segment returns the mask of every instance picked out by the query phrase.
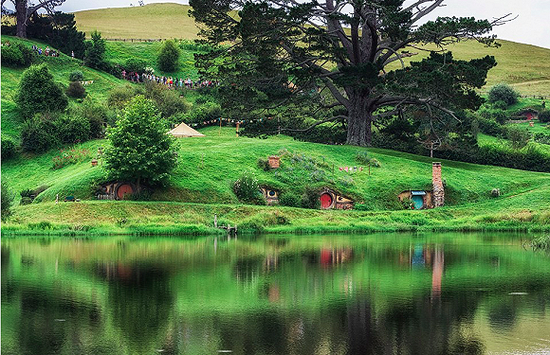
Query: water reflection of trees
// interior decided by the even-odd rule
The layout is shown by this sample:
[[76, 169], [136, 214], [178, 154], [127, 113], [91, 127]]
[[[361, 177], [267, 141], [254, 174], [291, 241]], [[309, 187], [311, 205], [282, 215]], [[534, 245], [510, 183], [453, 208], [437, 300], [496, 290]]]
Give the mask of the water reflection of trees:
[[[221, 349], [232, 349], [234, 354], [266, 353], [285, 354], [329, 353], [334, 354], [479, 354], [485, 349], [478, 334], [464, 329], [471, 325], [481, 302], [488, 306], [488, 318], [492, 326], [501, 329], [503, 323], [513, 325], [524, 307], [523, 303], [492, 297], [490, 291], [506, 288], [529, 289], [534, 293], [550, 289], [549, 273], [543, 261], [525, 257], [519, 252], [508, 253], [471, 247], [422, 243], [373, 244], [369, 243], [312, 243], [304, 245], [288, 238], [274, 242], [225, 242], [213, 248], [213, 238], [195, 242], [170, 241], [152, 248], [130, 242], [120, 243], [90, 257], [81, 253], [86, 243], [78, 244], [79, 252], [59, 262], [59, 276], [50, 280], [41, 280], [56, 263], [61, 252], [48, 248], [56, 248], [57, 242], [42, 244], [32, 252], [28, 245], [15, 253], [8, 247], [2, 247], [2, 299], [16, 309], [10, 322], [17, 323], [19, 338], [14, 341], [21, 353], [142, 354], [163, 350], [165, 354], [213, 353]], [[23, 273], [33, 283], [19, 284], [12, 276]], [[549, 307], [549, 300], [541, 296], [540, 307]], [[87, 292], [96, 292], [96, 296], [86, 297]], [[485, 291], [471, 292], [482, 287]]]
[[104, 279], [108, 281], [108, 310], [112, 317], [113, 323], [122, 333], [130, 349], [135, 353], [144, 353], [154, 351], [155, 346], [163, 337], [170, 321], [174, 298], [170, 285], [170, 275], [168, 271], [151, 264], [126, 264], [120, 263], [104, 263], [97, 265], [96, 272]]

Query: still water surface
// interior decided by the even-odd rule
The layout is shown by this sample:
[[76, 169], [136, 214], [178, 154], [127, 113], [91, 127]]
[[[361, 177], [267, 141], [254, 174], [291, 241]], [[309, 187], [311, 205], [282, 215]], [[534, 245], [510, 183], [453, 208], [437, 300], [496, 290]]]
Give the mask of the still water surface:
[[275, 236], [231, 239], [207, 237], [195, 238], [150, 238], [110, 237], [90, 239], [49, 238], [3, 238], [1, 244], [2, 267], [1, 354], [448, 354], [550, 354], [550, 254], [530, 251], [522, 247], [526, 235], [436, 234], [427, 235], [379, 234], [364, 236]]

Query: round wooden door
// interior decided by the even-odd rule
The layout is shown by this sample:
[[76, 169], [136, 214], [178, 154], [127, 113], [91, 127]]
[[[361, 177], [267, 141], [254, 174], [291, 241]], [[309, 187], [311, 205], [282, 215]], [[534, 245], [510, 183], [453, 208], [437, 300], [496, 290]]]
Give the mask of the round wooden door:
[[326, 209], [330, 208], [333, 202], [333, 200], [332, 196], [328, 193], [323, 193], [320, 197], [321, 208]]
[[125, 194], [132, 194], [133, 192], [131, 185], [127, 184], [123, 184], [119, 186], [117, 190], [117, 195], [118, 199], [123, 199]]

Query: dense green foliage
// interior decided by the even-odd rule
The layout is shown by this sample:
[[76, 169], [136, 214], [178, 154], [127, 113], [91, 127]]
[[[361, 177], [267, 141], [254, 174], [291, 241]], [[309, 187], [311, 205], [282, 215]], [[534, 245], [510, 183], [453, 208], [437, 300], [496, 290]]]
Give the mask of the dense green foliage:
[[1, 219], [3, 220], [8, 217], [11, 213], [11, 206], [15, 197], [9, 188], [8, 184], [4, 181], [2, 181], [1, 186], [1, 199], [0, 203], [1, 209]]
[[[445, 17], [419, 25], [414, 24], [437, 8], [439, 3], [433, 0], [423, 1], [424, 8], [406, 5], [403, 0], [363, 1], [328, 9], [316, 2], [305, 3], [269, 1], [253, 1], [242, 4], [238, 1], [191, 0], [192, 14], [198, 23], [205, 25], [199, 34], [214, 48], [207, 53], [197, 55], [197, 67], [203, 76], [221, 80], [220, 93], [224, 99], [222, 105], [230, 110], [271, 116], [270, 107], [279, 107], [284, 104], [287, 110], [300, 107], [297, 103], [306, 96], [313, 113], [322, 111], [328, 115], [309, 114], [318, 123], [346, 119], [346, 143], [360, 146], [371, 145], [373, 135], [372, 124], [375, 120], [379, 127], [405, 106], [421, 107], [439, 120], [450, 121], [457, 118], [453, 113], [465, 108], [477, 109], [483, 101], [475, 90], [484, 86], [488, 71], [497, 64], [491, 56], [468, 61], [455, 59], [450, 52], [438, 53], [432, 52], [429, 57], [405, 67], [403, 59], [410, 53], [401, 51], [410, 43], [433, 43], [440, 47], [468, 38], [475, 38], [486, 44], [493, 44], [494, 38], [483, 38], [491, 29], [493, 24], [485, 20], [477, 21], [472, 18]], [[389, 65], [397, 61], [403, 63], [402, 69], [389, 70]], [[233, 8], [239, 8], [238, 18], [230, 12]], [[222, 45], [231, 42], [231, 51]], [[328, 69], [326, 63], [334, 63], [335, 67]], [[334, 109], [327, 112], [326, 106]], [[310, 26], [316, 22], [321, 26]]]
[[174, 72], [178, 70], [179, 64], [179, 60], [181, 53], [181, 51], [174, 41], [170, 40], [166, 40], [163, 44], [159, 52], [157, 62], [160, 69], [165, 72]]
[[86, 42], [86, 48], [84, 60], [85, 65], [97, 69], [104, 69], [106, 64], [104, 59], [105, 53], [105, 40], [101, 38], [101, 33], [95, 31], [91, 33], [91, 41]]
[[86, 95], [86, 90], [85, 88], [80, 81], [71, 81], [66, 91], [66, 95], [69, 97], [76, 98], [84, 98]]
[[71, 72], [69, 75], [69, 81], [71, 82], [78, 81], [82, 81], [84, 80], [84, 76], [82, 72], [83, 71], [78, 70]]
[[136, 182], [139, 191], [142, 183], [152, 185], [165, 184], [169, 179], [170, 173], [175, 167], [177, 158], [173, 146], [173, 137], [166, 134], [165, 125], [153, 103], [142, 96], [137, 96], [127, 106], [122, 117], [118, 120], [116, 125], [108, 131], [108, 138], [111, 144], [105, 152], [105, 162], [107, 170], [111, 179]]
[[51, 73], [50, 73], [46, 64], [39, 64], [41, 65], [32, 66], [23, 73], [15, 100], [25, 119], [31, 117], [36, 113], [50, 111], [59, 111], [65, 109], [68, 103], [67, 98], [63, 93], [59, 85], [55, 82]]
[[538, 117], [540, 121], [541, 122], [546, 123], [550, 123], [550, 110], [544, 110], [540, 112], [539, 111]]
[[127, 59], [123, 66], [126, 71], [129, 72], [133, 72], [141, 74], [145, 71], [147, 64], [144, 60], [136, 58], [130, 58], [128, 59]]
[[161, 117], [167, 119], [168, 124], [180, 124], [184, 119], [184, 114], [189, 110], [190, 106], [180, 92], [175, 90], [171, 90], [164, 85], [157, 84], [152, 82], [148, 82], [143, 86], [135, 87], [127, 86], [118, 88], [111, 91], [107, 101], [110, 108], [118, 110], [122, 109], [137, 95], [142, 95], [154, 102], [156, 107], [161, 114]]
[[16, 144], [13, 139], [8, 136], [6, 136], [2, 135], [1, 140], [1, 158], [2, 160], [6, 160], [11, 158], [15, 155], [17, 150], [16, 148]]
[[244, 172], [233, 184], [233, 191], [239, 200], [239, 201], [250, 204], [266, 204], [260, 191], [260, 188], [257, 177], [252, 173], [248, 172]]
[[[69, 56], [74, 52], [75, 58], [83, 58], [85, 49], [85, 33], [77, 30], [74, 14], [65, 13], [57, 11], [51, 12], [46, 15], [35, 12], [29, 19], [25, 21], [26, 37], [44, 41]], [[2, 24], [2, 33], [5, 35], [16, 35], [16, 25], [12, 25], [8, 22]]]
[[516, 103], [518, 99], [519, 95], [513, 88], [508, 85], [504, 84], [498, 84], [493, 87], [489, 90], [488, 97], [490, 103], [496, 104], [502, 102], [504, 106], [499, 108], [506, 108]]
[[33, 54], [30, 48], [27, 47], [21, 43], [14, 43], [9, 45], [3, 45], [1, 50], [2, 58], [2, 65], [14, 67], [26, 67], [30, 66], [33, 60]]
[[507, 129], [507, 137], [510, 141], [512, 145], [512, 147], [516, 149], [520, 149], [526, 146], [529, 141], [531, 137], [531, 136], [530, 132], [526, 129], [522, 129], [517, 127], [512, 126]]

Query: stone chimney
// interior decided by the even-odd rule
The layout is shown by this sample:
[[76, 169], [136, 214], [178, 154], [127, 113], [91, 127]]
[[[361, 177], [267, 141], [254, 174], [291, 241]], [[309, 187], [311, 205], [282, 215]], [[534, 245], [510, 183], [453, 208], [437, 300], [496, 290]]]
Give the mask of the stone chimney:
[[433, 195], [433, 208], [444, 206], [444, 201], [445, 195], [441, 171], [441, 162], [432, 162], [432, 173]]

